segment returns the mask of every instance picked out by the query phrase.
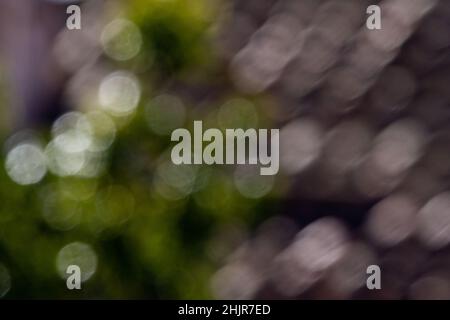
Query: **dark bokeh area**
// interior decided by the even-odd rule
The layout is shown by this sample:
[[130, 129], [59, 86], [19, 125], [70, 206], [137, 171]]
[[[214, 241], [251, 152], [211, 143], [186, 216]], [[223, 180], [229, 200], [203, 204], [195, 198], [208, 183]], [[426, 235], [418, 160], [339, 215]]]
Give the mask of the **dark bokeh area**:
[[[83, 298], [362, 299], [450, 299], [450, 149], [450, 2], [445, 0], [221, 0], [137, 0], [123, 1], [1, 0], [0, 5], [0, 140], [2, 144], [0, 175], [0, 298]], [[170, 159], [172, 131], [178, 128], [192, 128], [194, 119], [211, 128], [280, 128], [280, 172], [274, 176], [262, 176], [254, 165], [174, 165]], [[77, 264], [82, 269], [82, 290], [66, 289], [67, 266]], [[375, 264], [381, 266], [382, 290], [366, 289], [367, 266]], [[367, 5], [381, 6], [382, 30], [366, 29]], [[81, 6], [81, 30], [66, 29], [67, 8], [71, 3]]]

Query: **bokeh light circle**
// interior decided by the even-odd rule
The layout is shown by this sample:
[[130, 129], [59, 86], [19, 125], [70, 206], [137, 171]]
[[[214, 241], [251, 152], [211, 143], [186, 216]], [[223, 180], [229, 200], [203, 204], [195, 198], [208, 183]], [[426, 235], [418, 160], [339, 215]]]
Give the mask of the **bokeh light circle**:
[[45, 155], [39, 146], [33, 144], [25, 143], [15, 147], [8, 153], [5, 164], [6, 170], [11, 179], [18, 184], [23, 185], [29, 185], [37, 183], [45, 176], [47, 169]]
[[66, 272], [68, 267], [71, 265], [76, 265], [80, 268], [81, 272], [81, 281], [83, 282], [87, 280], [93, 276], [96, 271], [97, 267], [98, 260], [97, 256], [95, 252], [90, 245], [80, 242], [73, 242], [63, 247], [59, 252], [56, 259], [56, 264], [58, 272], [61, 278], [65, 279], [69, 276]]

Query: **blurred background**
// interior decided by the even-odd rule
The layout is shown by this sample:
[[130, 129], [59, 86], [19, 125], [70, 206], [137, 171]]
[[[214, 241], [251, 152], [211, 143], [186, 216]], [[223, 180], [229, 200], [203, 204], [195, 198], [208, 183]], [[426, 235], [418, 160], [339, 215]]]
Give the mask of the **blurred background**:
[[[4, 298], [41, 298], [304, 299], [450, 299], [450, 55], [450, 2], [446, 0], [135, 0], [123, 1], [1, 0], [0, 9], [0, 294]], [[203, 120], [205, 128], [280, 128], [280, 174], [261, 177], [256, 166], [175, 166], [170, 159], [170, 132], [179, 127], [192, 128], [193, 120]], [[82, 290], [67, 290], [65, 269], [72, 264], [81, 266]], [[366, 289], [366, 268], [373, 263], [381, 266], [381, 290]], [[367, 5], [381, 5], [382, 30], [366, 29]], [[67, 8], [71, 3], [81, 6], [81, 30], [66, 29]]]

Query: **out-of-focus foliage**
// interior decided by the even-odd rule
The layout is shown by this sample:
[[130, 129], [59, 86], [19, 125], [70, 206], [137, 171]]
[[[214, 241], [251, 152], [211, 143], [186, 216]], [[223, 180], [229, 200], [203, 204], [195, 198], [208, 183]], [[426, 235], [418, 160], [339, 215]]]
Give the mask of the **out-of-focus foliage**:
[[188, 2], [180, 0], [166, 1], [150, 0], [152, 1], [140, 0], [130, 1], [129, 8], [131, 18], [140, 26], [144, 37], [144, 53], [149, 60], [153, 58], [157, 68], [170, 75], [174, 72], [179, 71], [186, 67], [196, 65], [203, 64], [211, 58], [210, 53], [207, 48], [207, 32], [214, 18], [213, 11], [215, 1], [209, 1], [197, 0]]
[[[190, 100], [171, 92], [171, 83], [183, 83], [183, 78], [208, 83], [208, 71], [214, 64], [209, 35], [213, 16], [214, 4], [210, 1], [165, 1], [133, 0], [125, 4], [125, 16], [136, 23], [142, 35], [143, 47], [139, 55], [127, 62], [116, 62], [103, 56], [100, 62], [117, 69], [127, 69], [137, 75], [143, 92], [135, 114], [124, 117], [111, 117], [117, 130], [113, 143], [98, 162], [101, 167], [100, 174], [89, 176], [58, 175], [49, 172], [39, 183], [26, 186], [15, 184], [7, 174], [3, 165], [0, 169], [0, 262], [10, 272], [0, 280], [10, 284], [5, 298], [205, 298], [210, 297], [208, 281], [218, 262], [237, 239], [216, 239], [225, 230], [248, 225], [264, 218], [256, 214], [258, 206], [266, 205], [259, 200], [245, 198], [236, 190], [231, 168], [195, 167], [172, 166], [169, 158], [170, 148], [171, 114], [162, 115], [160, 121], [149, 125], [154, 118], [149, 105], [162, 103], [159, 115], [164, 111], [164, 100], [153, 100], [163, 93], [182, 102], [179, 110], [187, 113], [173, 124], [189, 127], [197, 112], [216, 121], [216, 110], [227, 100], [227, 96], [208, 103], [205, 110], [198, 111], [195, 98]], [[61, 273], [71, 256], [93, 275], [82, 286], [82, 291], [69, 291]], [[40, 128], [32, 133], [33, 143], [43, 150], [51, 138], [50, 128]], [[13, 138], [6, 141], [1, 160], [2, 164], [7, 162], [6, 156], [16, 142]], [[79, 105], [79, 110], [96, 110], [97, 106]], [[238, 117], [233, 117], [233, 112], [226, 117], [227, 121], [243, 121]], [[161, 129], [160, 123], [167, 125]]]

